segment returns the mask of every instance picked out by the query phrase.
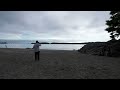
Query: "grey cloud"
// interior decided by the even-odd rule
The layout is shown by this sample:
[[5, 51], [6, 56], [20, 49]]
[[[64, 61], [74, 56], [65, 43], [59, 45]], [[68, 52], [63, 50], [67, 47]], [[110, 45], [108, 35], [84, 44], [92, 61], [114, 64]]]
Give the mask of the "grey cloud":
[[16, 23], [20, 24], [23, 23], [22, 17], [22, 13], [21, 13], [17, 11], [0, 11], [0, 24], [8, 23], [9, 24], [18, 24]]
[[23, 19], [22, 18], [22, 13], [21, 13], [17, 11], [12, 12], [14, 11], [0, 11], [0, 32], [3, 33], [13, 33], [18, 34], [22, 31], [20, 30], [24, 28], [24, 26], [26, 26]]
[[[55, 31], [56, 30], [64, 29], [64, 26], [63, 26], [58, 23], [60, 22], [56, 20], [58, 19], [53, 19], [47, 15], [46, 14], [48, 13], [42, 12], [37, 13], [39, 12], [17, 12], [13, 11], [15, 12], [0, 12], [0, 20], [1, 32], [10, 33], [14, 33], [16, 32], [21, 33], [25, 31], [30, 31], [42, 33], [48, 32], [51, 33]], [[37, 19], [36, 20], [36, 15], [39, 18]], [[33, 15], [33, 18], [30, 17]], [[5, 27], [9, 27], [8, 29]], [[32, 14], [33, 13], [35, 14]], [[35, 20], [37, 21], [34, 21]]]
[[101, 11], [97, 12], [96, 12], [93, 19], [91, 21], [87, 27], [88, 28], [96, 28], [100, 27], [105, 26], [106, 20], [110, 19], [109, 18], [108, 14], [109, 16], [109, 11], [108, 11], [101, 13]]
[[[93, 31], [96, 32], [97, 29], [99, 33], [101, 29], [105, 29], [100, 27], [104, 27], [104, 22], [105, 20], [108, 16], [108, 12], [98, 12], [100, 11], [92, 12], [60, 12], [39, 12], [24, 12], [16, 11], [10, 12], [12, 11], [6, 12], [0, 11], [0, 33], [7, 34], [5, 33], [17, 34], [15, 35], [19, 34], [21, 38], [25, 39], [24, 38], [24, 37], [28, 38], [33, 36], [37, 38], [38, 38], [41, 36], [43, 38], [47, 37], [50, 38], [56, 38], [60, 40], [66, 40], [73, 41], [73, 40], [77, 41], [81, 40], [85, 40], [86, 35], [85, 34], [85, 33], [89, 33], [89, 28], [91, 31], [93, 27]], [[35, 34], [37, 35], [32, 35]], [[95, 31], [95, 27], [96, 29]]]

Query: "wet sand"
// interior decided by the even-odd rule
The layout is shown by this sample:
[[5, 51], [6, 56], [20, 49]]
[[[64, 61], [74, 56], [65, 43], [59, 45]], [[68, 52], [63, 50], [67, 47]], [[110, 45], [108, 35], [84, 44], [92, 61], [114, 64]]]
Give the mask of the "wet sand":
[[76, 51], [54, 50], [41, 50], [40, 59], [40, 61], [35, 61], [34, 58], [34, 54], [33, 50], [29, 49], [0, 49], [0, 79], [120, 79], [120, 58], [116, 58], [101, 56], [97, 56], [82, 54]]

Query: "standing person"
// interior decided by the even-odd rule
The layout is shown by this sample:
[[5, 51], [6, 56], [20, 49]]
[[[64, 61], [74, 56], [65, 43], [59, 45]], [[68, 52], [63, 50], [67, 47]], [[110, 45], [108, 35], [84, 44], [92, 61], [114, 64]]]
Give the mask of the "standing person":
[[41, 43], [40, 45], [38, 41], [37, 40], [33, 47], [35, 54], [35, 61], [38, 60], [39, 62], [39, 55], [40, 53], [39, 46], [41, 46]]

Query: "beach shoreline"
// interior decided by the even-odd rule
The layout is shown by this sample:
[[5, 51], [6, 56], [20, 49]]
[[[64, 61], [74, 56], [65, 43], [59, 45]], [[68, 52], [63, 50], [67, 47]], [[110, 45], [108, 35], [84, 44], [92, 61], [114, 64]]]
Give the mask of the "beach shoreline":
[[102, 56], [98, 56], [82, 54], [76, 51], [70, 50], [72, 51], [66, 50], [43, 50], [42, 48], [40, 55], [40, 61], [36, 61], [35, 63], [34, 56], [34, 51], [31, 49], [23, 49], [19, 48], [15, 49], [11, 48], [0, 48], [0, 79], [120, 79], [120, 62], [119, 58], [107, 57]]

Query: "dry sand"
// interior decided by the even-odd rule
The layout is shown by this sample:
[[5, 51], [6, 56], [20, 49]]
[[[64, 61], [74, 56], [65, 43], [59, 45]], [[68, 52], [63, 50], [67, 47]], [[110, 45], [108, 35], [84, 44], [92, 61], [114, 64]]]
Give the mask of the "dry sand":
[[34, 61], [34, 54], [33, 50], [27, 49], [0, 49], [0, 79], [120, 79], [120, 58], [116, 58], [100, 56], [96, 56], [83, 54], [79, 53], [76, 51], [72, 51], [54, 50], [41, 50], [40, 61]]

